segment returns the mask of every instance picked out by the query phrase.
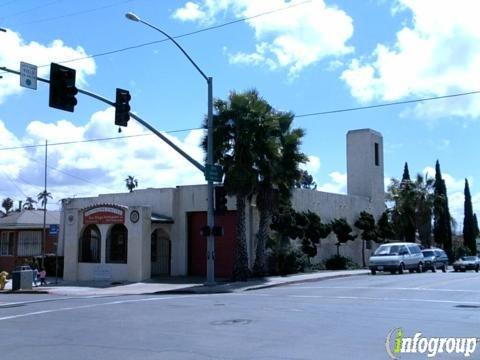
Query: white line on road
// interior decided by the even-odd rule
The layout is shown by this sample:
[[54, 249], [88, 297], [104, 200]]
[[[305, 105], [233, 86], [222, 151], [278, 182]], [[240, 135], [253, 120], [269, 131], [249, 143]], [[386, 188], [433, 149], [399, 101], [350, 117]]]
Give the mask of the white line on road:
[[183, 295], [180, 297], [176, 296], [154, 297], [126, 300], [122, 300], [103, 303], [94, 304], [78, 306], [74, 307], [67, 307], [48, 310], [45, 310], [27, 313], [0, 317], [0, 321], [8, 320], [38, 315], [50, 313], [60, 312], [74, 310], [90, 308], [102, 306], [114, 305], [121, 304], [142, 302], [155, 301], [166, 300], [176, 298], [176, 299], [183, 298], [187, 298], [205, 296], [201, 294], [193, 294], [191, 295]]
[[480, 293], [480, 290], [474, 290], [452, 289], [440, 289], [436, 288], [414, 287], [410, 288], [404, 287], [372, 287], [364, 286], [366, 287], [356, 286], [351, 287], [331, 286], [295, 286], [292, 288], [299, 289], [334, 289], [357, 290], [384, 290], [413, 291], [423, 291], [436, 292], [434, 291], [441, 292], [455, 292], [476, 293]]
[[425, 299], [411, 299], [397, 298], [375, 297], [369, 297], [347, 296], [334, 296], [312, 295], [288, 295], [288, 297], [301, 298], [312, 298], [333, 299], [356, 300], [363, 300], [386, 301], [392, 301], [415, 302], [438, 303], [470, 305], [476, 305], [480, 306], [480, 302], [464, 301], [443, 300]]

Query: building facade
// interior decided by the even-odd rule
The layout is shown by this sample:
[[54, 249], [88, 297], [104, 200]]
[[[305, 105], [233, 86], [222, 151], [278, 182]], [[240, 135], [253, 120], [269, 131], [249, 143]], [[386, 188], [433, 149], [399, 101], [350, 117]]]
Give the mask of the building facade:
[[[47, 211], [45, 218], [46, 222], [45, 241], [45, 247], [43, 251], [43, 230], [44, 210], [23, 210], [18, 212], [13, 212], [0, 219], [0, 271], [4, 270], [10, 273], [16, 266], [31, 262], [33, 257], [41, 257], [43, 253], [48, 256], [55, 256], [57, 251], [56, 246], [58, 239], [58, 232], [60, 211]], [[51, 226], [57, 230], [50, 231]]]
[[[76, 281], [92, 280], [139, 281], [155, 276], [205, 275], [206, 263], [206, 239], [200, 235], [200, 229], [206, 225], [207, 185], [196, 185], [171, 188], [137, 190], [131, 193], [103, 194], [97, 197], [68, 199], [63, 202], [61, 224], [64, 258], [64, 279]], [[383, 140], [381, 134], [368, 128], [347, 132], [347, 195], [336, 194], [304, 189], [294, 189], [292, 203], [297, 212], [308, 210], [318, 213], [324, 222], [343, 217], [352, 225], [364, 209], [377, 217], [384, 211], [383, 162]], [[224, 235], [216, 239], [215, 264], [216, 277], [230, 277], [233, 267], [236, 218], [235, 199], [229, 197], [227, 205], [230, 211], [221, 216], [216, 216], [216, 224], [224, 227]], [[250, 266], [254, 261], [256, 232], [258, 228], [258, 212], [253, 199], [246, 206], [247, 247]], [[336, 253], [335, 238], [331, 235], [319, 245], [318, 262]], [[361, 264], [362, 241], [356, 241], [342, 247], [342, 255], [350, 257]]]

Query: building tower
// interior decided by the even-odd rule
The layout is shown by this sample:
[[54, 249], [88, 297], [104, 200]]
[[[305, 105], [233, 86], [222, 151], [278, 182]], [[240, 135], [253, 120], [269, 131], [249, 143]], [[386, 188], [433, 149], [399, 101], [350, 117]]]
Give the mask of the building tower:
[[383, 138], [380, 133], [371, 129], [358, 129], [347, 132], [347, 191], [348, 195], [365, 197], [369, 198], [372, 204], [372, 212], [377, 216], [383, 213], [385, 196], [384, 187], [384, 168], [383, 145]]

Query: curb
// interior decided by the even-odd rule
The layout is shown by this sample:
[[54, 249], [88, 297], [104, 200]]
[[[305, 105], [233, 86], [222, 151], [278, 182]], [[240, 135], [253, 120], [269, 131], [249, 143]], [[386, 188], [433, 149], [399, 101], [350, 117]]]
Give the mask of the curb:
[[278, 283], [272, 284], [261, 285], [249, 287], [243, 290], [244, 291], [251, 291], [269, 288], [298, 283], [310, 282], [328, 280], [338, 278], [350, 277], [353, 276], [368, 275], [367, 271], [366, 273], [344, 274], [338, 274], [334, 275], [315, 278], [306, 279], [298, 280], [293, 280], [285, 282]]
[[[362, 273], [345, 274], [339, 273], [330, 275], [326, 274], [322, 276], [303, 279], [295, 279], [287, 280], [283, 282], [245, 286], [241, 286], [241, 282], [224, 284], [213, 286], [202, 286], [187, 288], [183, 288], [168, 290], [163, 290], [151, 292], [125, 293], [120, 291], [114, 294], [109, 293], [108, 296], [141, 295], [158, 295], [162, 294], [167, 295], [187, 295], [196, 294], [200, 295], [219, 294], [224, 294], [237, 292], [252, 291], [288, 285], [294, 284], [328, 280], [338, 278], [365, 275], [370, 273], [366, 271]], [[10, 290], [0, 291], [0, 294], [56, 294], [54, 289], [48, 289], [42, 290], [33, 289], [31, 290], [18, 290], [14, 291]], [[68, 294], [62, 293], [63, 296], [77, 296], [80, 294]]]
[[5, 291], [0, 291], [0, 294], [49, 294], [48, 290], [8, 290], [3, 290]]

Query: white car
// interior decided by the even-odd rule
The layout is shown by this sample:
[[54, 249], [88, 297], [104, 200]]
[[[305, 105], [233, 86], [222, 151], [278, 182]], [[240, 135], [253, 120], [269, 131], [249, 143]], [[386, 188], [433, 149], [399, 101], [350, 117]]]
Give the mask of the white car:
[[455, 272], [461, 271], [464, 272], [467, 270], [474, 270], [479, 273], [480, 265], [480, 258], [476, 256], [464, 256], [459, 259], [453, 263], [453, 267]]
[[407, 269], [411, 272], [416, 271], [420, 273], [423, 272], [424, 258], [420, 246], [414, 243], [403, 242], [389, 243], [379, 246], [369, 260], [369, 268], [373, 276], [378, 271], [388, 271], [394, 274], [398, 271], [399, 274], [403, 274]]

